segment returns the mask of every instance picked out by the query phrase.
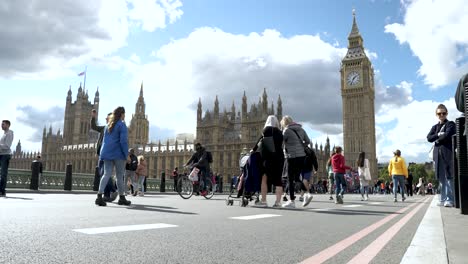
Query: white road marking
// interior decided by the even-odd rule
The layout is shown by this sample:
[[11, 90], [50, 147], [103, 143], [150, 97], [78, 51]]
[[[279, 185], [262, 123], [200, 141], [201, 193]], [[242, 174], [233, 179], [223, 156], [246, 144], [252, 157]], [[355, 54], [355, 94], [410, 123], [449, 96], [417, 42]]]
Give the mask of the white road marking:
[[237, 217], [230, 217], [230, 219], [241, 220], [248, 220], [261, 219], [263, 218], [278, 217], [282, 215], [268, 214], [260, 214], [258, 215], [245, 216]]
[[328, 211], [332, 209], [330, 208], [315, 208], [317, 209], [312, 209], [312, 211]]
[[379, 205], [383, 203], [381, 202], [372, 202], [368, 204], [375, 205]]
[[162, 223], [158, 223], [156, 224], [150, 224], [134, 225], [116, 226], [108, 227], [92, 228], [78, 229], [74, 229], [73, 231], [91, 235], [97, 234], [110, 233], [120, 232], [135, 231], [139, 230], [158, 229], [164, 228], [177, 227], [177, 225], [166, 224]]
[[441, 215], [440, 209], [437, 205], [438, 199], [438, 195], [435, 195], [432, 202], [428, 208], [415, 234], [411, 243], [401, 261], [401, 263], [407, 264], [412, 263], [442, 263], [440, 264], [448, 263], [447, 254], [447, 249], [443, 227], [443, 223]]
[[350, 205], [345, 205], [341, 207], [353, 208], [358, 207], [364, 206], [360, 204], [352, 204]]

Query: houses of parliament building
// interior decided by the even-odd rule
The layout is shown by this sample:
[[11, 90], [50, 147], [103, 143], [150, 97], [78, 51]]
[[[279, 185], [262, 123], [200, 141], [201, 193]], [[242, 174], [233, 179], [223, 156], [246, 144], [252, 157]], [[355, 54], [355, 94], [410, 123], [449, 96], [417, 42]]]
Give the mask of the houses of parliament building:
[[[233, 102], [230, 111], [220, 111], [218, 98], [215, 99], [213, 109], [203, 112], [201, 98], [198, 103], [197, 114], [196, 139], [178, 138], [164, 142], [149, 143], [149, 123], [145, 110], [145, 102], [142, 84], [138, 99], [135, 105], [135, 111], [128, 126], [129, 132], [129, 145], [137, 150], [138, 154], [144, 155], [147, 161], [149, 177], [158, 178], [162, 172], [168, 173], [175, 167], [182, 167], [192, 154], [194, 141], [201, 142], [213, 155], [212, 171], [227, 177], [240, 174], [239, 159], [243, 150], [252, 148], [261, 134], [268, 115], [275, 115], [281, 120], [283, 113], [281, 97], [277, 98], [276, 111], [273, 102], [269, 103], [266, 88], [257, 103], [251, 103], [249, 108], [248, 99], [244, 93], [241, 99], [241, 106], [238, 110]], [[341, 78], [341, 91], [343, 106], [343, 120], [344, 148], [347, 164], [353, 166], [359, 152], [365, 151], [370, 163], [372, 176], [377, 177], [374, 105], [374, 73], [372, 65], [365, 53], [362, 37], [357, 25], [354, 13], [351, 32], [348, 37], [348, 50], [346, 56], [342, 59], [340, 72]], [[88, 92], [83, 90], [80, 85], [74, 102], [72, 102], [72, 89], [67, 92], [63, 132], [44, 128], [42, 140], [42, 158], [46, 171], [65, 171], [66, 164], [71, 163], [74, 173], [93, 173], [97, 162], [96, 149], [97, 133], [90, 130], [91, 109], [99, 110], [99, 91], [96, 91], [93, 102], [89, 100]], [[38, 153], [23, 153], [19, 142], [10, 163], [11, 168], [30, 169], [31, 163]], [[325, 164], [330, 155], [331, 147], [328, 138], [324, 146], [315, 144], [314, 148], [319, 162], [318, 178], [326, 178]]]
[[[248, 111], [248, 99], [244, 92], [240, 111], [236, 111], [234, 101], [229, 112], [225, 110], [220, 113], [218, 97], [216, 97], [213, 108], [204, 112], [200, 98], [197, 107], [197, 113], [196, 142], [202, 143], [213, 156], [212, 172], [226, 176], [238, 175], [240, 171], [239, 164], [241, 153], [245, 148], [250, 149], [254, 146], [261, 134], [268, 115], [276, 114], [279, 119], [282, 117], [282, 102], [279, 96], [277, 100], [276, 113], [274, 108], [274, 104], [268, 105], [268, 96], [265, 88], [258, 103], [251, 104]], [[44, 126], [42, 141], [42, 153], [26, 153], [21, 150], [21, 142], [17, 145], [10, 163], [10, 168], [29, 169], [36, 155], [41, 154], [45, 171], [65, 171], [66, 164], [72, 164], [73, 172], [90, 174], [94, 173], [97, 162], [96, 150], [97, 132], [90, 130], [91, 109], [99, 110], [99, 91], [96, 91], [93, 102], [89, 101], [89, 95], [79, 86], [75, 101], [72, 103], [72, 91], [70, 87], [66, 98], [66, 102], [63, 133], [60, 129], [54, 132], [51, 127], [47, 130]], [[129, 146], [137, 150], [137, 154], [144, 155], [147, 161], [149, 177], [158, 178], [162, 172], [168, 173], [175, 167], [182, 167], [193, 153], [193, 140], [182, 138], [169, 139], [162, 143], [149, 143], [149, 123], [145, 110], [146, 106], [144, 97], [143, 86], [141, 86], [140, 93], [135, 106], [135, 112], [132, 116], [128, 127], [129, 133]], [[315, 145], [317, 155], [322, 164], [320, 173], [325, 176], [324, 167], [330, 153], [330, 145], [328, 139], [326, 147]]]

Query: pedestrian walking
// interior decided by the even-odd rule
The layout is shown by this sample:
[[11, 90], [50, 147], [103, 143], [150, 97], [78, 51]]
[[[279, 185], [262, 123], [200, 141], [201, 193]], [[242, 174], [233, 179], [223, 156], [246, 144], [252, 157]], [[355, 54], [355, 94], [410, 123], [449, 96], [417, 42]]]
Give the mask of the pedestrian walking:
[[[126, 183], [125, 185], [127, 188], [125, 189], [125, 193], [128, 192], [128, 186], [129, 188], [130, 186], [130, 194], [134, 194], [137, 190], [135, 190], [135, 187], [137, 183], [137, 181], [135, 178], [135, 172], [138, 166], [138, 159], [133, 148], [128, 149], [128, 155], [125, 168], [125, 178], [124, 182]], [[131, 185], [129, 186], [128, 181]]]
[[[97, 110], [93, 109], [91, 114], [91, 118], [90, 125], [91, 129], [99, 132], [99, 137], [96, 143], [96, 151], [98, 158], [98, 166], [100, 177], [102, 179], [104, 172], [104, 161], [99, 158], [103, 140], [105, 126], [98, 126], [96, 121], [97, 117]], [[118, 194], [116, 191], [115, 183], [112, 176], [111, 177], [104, 191], [104, 195], [103, 199], [107, 202], [112, 202], [117, 198]], [[110, 116], [113, 114], [108, 112], [106, 119], [106, 124], [108, 124]]]
[[172, 173], [173, 183], [174, 181], [173, 191], [177, 192], [177, 188], [178, 174], [178, 167], [175, 167]]
[[14, 134], [12, 130], [10, 130], [11, 122], [8, 120], [3, 120], [1, 126], [4, 133], [0, 139], [0, 193], [0, 197], [6, 197], [6, 189], [8, 174], [9, 163], [11, 158], [11, 146], [14, 138]]
[[360, 152], [358, 158], [356, 162], [358, 169], [359, 180], [360, 186], [360, 190], [362, 198], [361, 201], [367, 201], [369, 198], [369, 182], [371, 179], [369, 163], [369, 160], [365, 158], [365, 152]]
[[338, 146], [334, 148], [336, 153], [331, 157], [336, 189], [336, 198], [335, 203], [339, 204], [343, 204], [343, 198], [345, 189], [347, 185], [345, 179], [344, 175], [346, 172], [346, 170], [351, 170], [351, 167], [345, 165], [345, 158], [342, 153], [342, 147]]
[[435, 175], [439, 182], [440, 190], [440, 198], [439, 205], [442, 205], [446, 207], [453, 207], [454, 196], [453, 195], [454, 190], [453, 183], [454, 168], [453, 167], [452, 137], [455, 133], [455, 122], [447, 120], [448, 111], [445, 105], [439, 104], [436, 109], [436, 114], [439, 120], [439, 122], [433, 126], [427, 136], [427, 140], [432, 143], [434, 143], [433, 152], [433, 159], [435, 163]]
[[126, 124], [124, 123], [125, 115], [125, 111], [124, 107], [117, 107], [113, 112], [109, 119], [109, 123], [105, 128], [103, 142], [101, 149], [100, 157], [104, 162], [104, 175], [101, 179], [95, 204], [101, 206], [106, 206], [106, 202], [103, 200], [102, 195], [107, 184], [112, 174], [114, 167], [117, 180], [117, 187], [119, 195], [118, 205], [131, 205], [130, 201], [126, 200], [124, 193], [124, 184], [125, 166], [128, 153], [128, 132]]
[[144, 188], [144, 182], [147, 175], [148, 177], [147, 168], [147, 164], [143, 155], [139, 155], [141, 156], [138, 156], [138, 165], [136, 170], [135, 173], [137, 180], [136, 189], [134, 195], [135, 196], [137, 195], [144, 196], [145, 189]]
[[397, 194], [398, 186], [400, 187], [401, 191], [402, 201], [404, 202], [406, 198], [405, 197], [405, 180], [408, 176], [408, 170], [406, 164], [406, 163], [403, 157], [401, 157], [401, 151], [397, 149], [393, 152], [394, 156], [390, 161], [388, 167], [388, 171], [390, 176], [392, 177], [393, 185], [394, 202], [397, 202]]
[[[283, 134], [280, 129], [280, 123], [275, 115], [271, 115], [267, 117], [262, 134], [263, 137], [262, 142], [262, 156], [265, 173], [262, 177], [261, 182], [261, 199], [255, 204], [258, 206], [266, 207], [267, 203], [266, 198], [268, 189], [268, 185], [274, 185], [275, 187], [276, 200], [272, 207], [281, 207], [281, 197], [283, 193], [282, 172], [284, 161], [284, 154], [282, 149], [283, 139]], [[254, 151], [258, 147], [254, 146]]]
[[330, 159], [329, 157], [327, 163], [328, 181], [328, 192], [330, 195], [330, 201], [333, 200], [333, 196], [332, 196], [334, 192], [332, 191], [334, 190], [333, 186], [335, 183], [335, 174], [333, 171], [333, 167], [331, 163], [331, 159], [335, 154], [335, 150], [334, 148], [331, 154], [330, 155]]
[[[284, 116], [281, 121], [281, 126], [283, 129], [283, 141], [285, 160], [283, 170], [287, 175], [289, 187], [290, 200], [283, 204], [282, 206], [286, 208], [295, 208], [295, 183], [300, 181], [299, 177], [304, 167], [306, 155], [304, 147], [310, 144], [310, 140], [305, 131], [300, 124], [294, 122], [290, 116]], [[312, 195], [306, 192], [303, 203], [303, 206], [307, 206], [312, 199]]]
[[408, 198], [410, 195], [412, 198], [413, 194], [413, 175], [409, 168], [408, 169], [408, 178], [406, 180], [406, 186], [407, 194]]

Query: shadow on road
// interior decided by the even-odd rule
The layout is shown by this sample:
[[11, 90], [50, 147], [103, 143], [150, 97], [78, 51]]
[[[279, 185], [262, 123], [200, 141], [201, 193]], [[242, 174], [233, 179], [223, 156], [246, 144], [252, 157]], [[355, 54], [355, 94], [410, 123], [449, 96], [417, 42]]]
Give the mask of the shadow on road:
[[4, 198], [8, 199], [12, 199], [25, 200], [34, 200], [33, 198], [19, 197], [7, 196]]
[[[168, 210], [171, 209], [177, 209], [177, 208], [161, 206], [148, 205], [140, 204], [132, 204], [131, 206], [127, 207], [125, 207], [129, 210], [134, 210], [151, 211], [155, 212], [172, 213], [176, 214], [193, 215], [197, 215], [196, 213], [179, 211], [175, 210]], [[111, 208], [123, 208], [121, 207], [108, 207]]]

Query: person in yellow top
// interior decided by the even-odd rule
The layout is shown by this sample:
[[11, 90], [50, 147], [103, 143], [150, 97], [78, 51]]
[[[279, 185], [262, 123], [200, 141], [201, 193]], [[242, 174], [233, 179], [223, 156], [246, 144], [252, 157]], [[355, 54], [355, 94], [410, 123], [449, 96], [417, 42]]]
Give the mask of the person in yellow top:
[[393, 152], [394, 156], [390, 161], [388, 167], [388, 171], [390, 176], [392, 177], [393, 183], [394, 202], [397, 202], [397, 195], [398, 185], [400, 186], [400, 190], [403, 203], [405, 200], [405, 180], [408, 176], [408, 171], [405, 160], [401, 156], [401, 151], [397, 149]]

